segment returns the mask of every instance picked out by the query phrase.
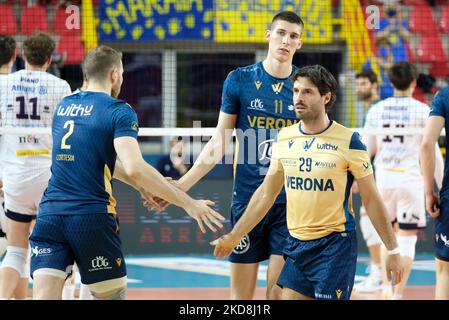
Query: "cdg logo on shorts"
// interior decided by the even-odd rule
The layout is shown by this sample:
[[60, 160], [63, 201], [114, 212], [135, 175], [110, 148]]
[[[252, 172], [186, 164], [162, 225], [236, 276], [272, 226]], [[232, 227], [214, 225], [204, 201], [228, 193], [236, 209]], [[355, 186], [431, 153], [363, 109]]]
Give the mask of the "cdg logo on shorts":
[[109, 264], [108, 259], [102, 256], [97, 256], [97, 257], [91, 260], [91, 263], [92, 269], [89, 270], [93, 270], [106, 269], [110, 269], [113, 267], [109, 267]]

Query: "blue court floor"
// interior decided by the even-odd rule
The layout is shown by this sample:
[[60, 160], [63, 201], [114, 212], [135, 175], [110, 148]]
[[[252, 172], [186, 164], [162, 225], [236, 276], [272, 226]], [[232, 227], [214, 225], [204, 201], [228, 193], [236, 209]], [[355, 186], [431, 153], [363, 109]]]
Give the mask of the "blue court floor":
[[[187, 255], [185, 256], [127, 256], [126, 259], [128, 270], [129, 288], [186, 288], [209, 287], [229, 287], [229, 263], [225, 260], [217, 260], [213, 256], [205, 255]], [[411, 275], [408, 282], [409, 286], [431, 286], [435, 284], [435, 264], [432, 254], [418, 253], [414, 263]], [[363, 280], [367, 275], [367, 268], [369, 260], [367, 255], [359, 255], [355, 281], [357, 282]], [[266, 286], [266, 282], [265, 277], [267, 264], [263, 262], [259, 269], [258, 282], [258, 286]]]

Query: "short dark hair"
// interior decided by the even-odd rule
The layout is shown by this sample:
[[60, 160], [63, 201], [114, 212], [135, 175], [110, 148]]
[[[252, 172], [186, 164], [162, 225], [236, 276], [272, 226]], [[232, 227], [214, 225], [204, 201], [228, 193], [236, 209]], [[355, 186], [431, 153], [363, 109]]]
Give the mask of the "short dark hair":
[[290, 23], [298, 24], [301, 28], [302, 31], [304, 28], [304, 23], [302, 19], [295, 13], [291, 11], [283, 11], [278, 13], [273, 17], [271, 25], [272, 25], [277, 21], [279, 20], [286, 21]]
[[294, 74], [292, 78], [292, 82], [294, 82], [300, 77], [306, 77], [317, 87], [319, 91], [322, 96], [331, 91], [331, 99], [326, 103], [325, 108], [327, 113], [335, 101], [336, 99], [337, 82], [335, 78], [327, 69], [320, 65], [313, 65], [311, 66], [306, 66], [301, 68]]
[[23, 45], [24, 53], [26, 59], [28, 63], [34, 66], [43, 66], [49, 59], [52, 55], [55, 49], [55, 42], [48, 33], [37, 31], [32, 34], [25, 40]]
[[409, 88], [411, 83], [418, 78], [418, 71], [415, 65], [407, 61], [395, 62], [388, 72], [388, 76], [390, 80], [394, 87], [398, 90], [405, 90]]
[[102, 45], [90, 51], [85, 58], [82, 66], [84, 75], [86, 80], [90, 81], [93, 79], [101, 81], [105, 79], [110, 71], [115, 67], [120, 67], [121, 65], [122, 53], [110, 47]]
[[361, 78], [365, 78], [369, 80], [372, 84], [376, 83], [377, 85], [378, 81], [378, 78], [375, 72], [370, 69], [366, 69], [356, 74], [356, 79]]
[[16, 43], [15, 39], [11, 36], [7, 35], [0, 35], [0, 66], [2, 66], [10, 62], [12, 57], [13, 57], [16, 50]]

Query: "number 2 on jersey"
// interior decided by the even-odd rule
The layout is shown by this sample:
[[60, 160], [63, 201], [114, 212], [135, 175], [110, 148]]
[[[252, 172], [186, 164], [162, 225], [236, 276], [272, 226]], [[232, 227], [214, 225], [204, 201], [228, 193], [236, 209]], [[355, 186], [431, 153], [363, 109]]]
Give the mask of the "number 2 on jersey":
[[68, 131], [63, 137], [61, 141], [61, 149], [71, 149], [71, 145], [67, 144], [66, 143], [67, 139], [71, 136], [74, 130], [74, 120], [69, 120], [64, 123], [64, 128], [69, 128]]

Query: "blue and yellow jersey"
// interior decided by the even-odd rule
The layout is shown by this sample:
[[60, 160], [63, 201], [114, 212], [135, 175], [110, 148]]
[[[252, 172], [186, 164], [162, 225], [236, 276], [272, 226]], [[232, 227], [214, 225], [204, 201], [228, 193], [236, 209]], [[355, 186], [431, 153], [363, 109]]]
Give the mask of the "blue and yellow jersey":
[[[224, 84], [221, 111], [230, 114], [238, 115], [236, 128], [237, 138], [236, 151], [234, 161], [234, 178], [233, 203], [247, 203], [254, 192], [262, 182], [269, 166], [271, 155], [272, 144], [280, 128], [288, 126], [297, 122], [292, 101], [292, 81], [288, 78], [276, 78], [271, 76], [264, 69], [261, 61], [256, 64], [236, 69], [229, 74]], [[285, 194], [283, 190], [275, 203], [285, 203]], [[293, 67], [292, 73], [298, 68]]]
[[[445, 118], [445, 129], [446, 135], [449, 131], [449, 86], [440, 90], [434, 98], [431, 107], [429, 116], [439, 116]], [[440, 191], [440, 197], [449, 198], [449, 157], [447, 154], [448, 139], [445, 139], [444, 146], [446, 153], [444, 168], [444, 173], [442, 187]]]
[[273, 146], [272, 160], [274, 168], [284, 171], [284, 185], [287, 197], [287, 224], [290, 234], [294, 237], [301, 240], [310, 240], [322, 238], [334, 232], [341, 232], [355, 230], [355, 223], [352, 202], [351, 188], [354, 178], [359, 179], [367, 176], [373, 173], [368, 154], [359, 134], [335, 122], [331, 122], [328, 128], [318, 134], [307, 134], [301, 131], [301, 123], [282, 129], [279, 133], [277, 142]]
[[53, 142], [51, 171], [52, 175], [41, 201], [39, 214], [66, 214], [107, 213], [116, 214], [115, 208], [116, 202], [112, 194], [112, 178], [117, 155], [113, 143], [115, 138], [126, 136], [137, 138], [138, 130], [137, 116], [133, 109], [125, 102], [114, 98], [104, 93], [90, 92], [79, 92], [63, 99], [55, 111], [52, 128]]

